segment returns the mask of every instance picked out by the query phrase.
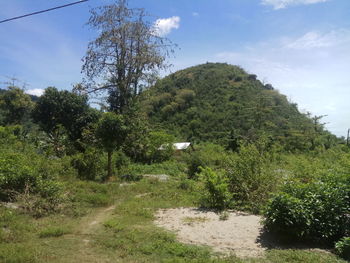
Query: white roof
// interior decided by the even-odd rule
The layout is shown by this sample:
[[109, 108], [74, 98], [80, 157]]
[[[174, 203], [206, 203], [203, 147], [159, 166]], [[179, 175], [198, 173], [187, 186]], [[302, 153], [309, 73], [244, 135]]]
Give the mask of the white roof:
[[176, 150], [184, 150], [188, 148], [191, 144], [190, 142], [183, 142], [179, 143], [174, 143], [173, 146]]

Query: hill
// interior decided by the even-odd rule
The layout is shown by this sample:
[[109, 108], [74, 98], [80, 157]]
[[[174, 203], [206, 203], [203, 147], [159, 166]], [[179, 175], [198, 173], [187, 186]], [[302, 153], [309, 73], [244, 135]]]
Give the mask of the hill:
[[269, 84], [264, 84], [258, 80], [256, 75], [249, 74], [240, 67], [221, 63], [206, 63], [176, 72], [158, 81], [154, 86], [143, 93], [141, 98], [143, 108], [149, 117], [151, 123], [158, 128], [162, 128], [175, 135], [180, 139], [192, 141], [207, 141], [219, 143], [230, 148], [234, 148], [238, 140], [254, 140], [263, 134], [269, 135], [272, 140], [277, 141], [289, 149], [311, 149], [322, 144], [328, 148], [337, 138], [324, 130], [319, 118], [300, 113], [295, 103], [289, 102], [287, 98], [276, 90]]

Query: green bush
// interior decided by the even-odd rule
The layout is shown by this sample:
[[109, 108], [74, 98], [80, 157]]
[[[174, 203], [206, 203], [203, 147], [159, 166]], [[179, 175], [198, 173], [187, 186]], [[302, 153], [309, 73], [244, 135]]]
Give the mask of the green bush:
[[160, 163], [154, 163], [150, 165], [146, 164], [134, 163], [128, 166], [128, 174], [134, 175], [155, 174], [165, 174], [173, 176], [177, 176], [185, 173], [186, 169], [186, 165], [184, 163], [176, 161], [177, 160], [170, 160]]
[[173, 144], [174, 140], [174, 137], [162, 131], [153, 131], [148, 134], [148, 143], [146, 147], [147, 157], [148, 163], [157, 163], [169, 160], [173, 154], [174, 152]]
[[338, 180], [330, 179], [326, 182], [319, 182], [306, 184], [294, 183], [289, 184], [285, 187], [283, 192], [276, 194], [269, 202], [265, 214], [265, 227], [270, 231], [278, 234], [287, 235], [293, 238], [331, 244], [333, 242], [344, 236], [348, 235], [350, 230], [350, 221], [349, 217], [350, 209], [350, 186]]
[[344, 258], [344, 259], [349, 260], [350, 260], [350, 237], [344, 237], [335, 244], [335, 247], [337, 254]]
[[224, 162], [226, 155], [224, 148], [218, 145], [212, 144], [204, 144], [196, 146], [195, 151], [188, 153], [185, 159], [187, 164], [188, 174], [189, 178], [193, 179], [196, 178], [196, 174], [200, 172], [200, 167], [209, 167], [214, 169], [220, 167]]
[[42, 171], [40, 161], [34, 154], [30, 155], [15, 153], [0, 152], [0, 189], [3, 189], [0, 193], [0, 200], [7, 201], [11, 199], [16, 199], [17, 196], [26, 192], [28, 194], [36, 194], [43, 198], [51, 199], [52, 198], [56, 199], [60, 195], [61, 187], [54, 179], [54, 175], [48, 175]]
[[129, 165], [130, 167], [131, 162], [128, 156], [127, 156], [121, 151], [119, 151], [114, 154], [114, 159], [115, 167], [117, 170], [119, 176], [125, 174], [127, 174], [129, 170]]
[[72, 161], [71, 162], [72, 166], [76, 169], [78, 173], [78, 177], [81, 179], [88, 180], [101, 180], [105, 175], [106, 165], [108, 165], [104, 161], [102, 156], [104, 156], [103, 152], [100, 151], [94, 148], [89, 148], [83, 153], [79, 153], [72, 157]]
[[230, 194], [228, 190], [228, 186], [227, 179], [224, 174], [219, 172], [215, 172], [210, 168], [201, 168], [201, 172], [198, 176], [203, 185], [203, 189], [201, 192], [200, 204], [202, 207], [211, 208], [222, 210], [230, 206], [231, 202]]
[[236, 204], [243, 208], [244, 208], [258, 212], [267, 201], [271, 192], [275, 191], [279, 184], [279, 179], [274, 171], [270, 167], [272, 157], [268, 151], [264, 149], [260, 142], [254, 144], [242, 145], [238, 154], [231, 154], [224, 165], [229, 183], [229, 190], [233, 195]]

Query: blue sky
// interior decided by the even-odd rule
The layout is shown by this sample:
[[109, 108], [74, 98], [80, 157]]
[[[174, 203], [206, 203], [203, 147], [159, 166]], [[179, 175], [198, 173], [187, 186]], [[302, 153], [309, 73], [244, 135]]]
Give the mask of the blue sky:
[[[170, 60], [173, 65], [172, 71], [207, 62], [225, 62], [241, 66], [250, 73], [257, 74], [259, 79], [272, 85], [291, 100], [299, 105], [299, 109], [304, 112], [308, 111], [316, 115], [328, 115], [324, 120], [328, 129], [337, 135], [346, 135], [346, 131], [350, 126], [350, 106], [348, 102], [350, 97], [350, 0], [129, 0], [131, 7], [143, 7], [154, 16], [154, 21], [158, 20], [159, 32], [178, 44], [180, 48]], [[112, 0], [91, 0], [86, 3], [6, 23], [0, 24], [0, 82], [7, 82], [9, 77], [15, 77], [27, 83], [26, 88], [29, 93], [38, 94], [49, 85], [62, 89], [71, 89], [73, 84], [81, 81], [81, 59], [84, 55], [89, 41], [97, 34], [84, 25], [89, 17], [89, 8], [113, 2]], [[0, 20], [72, 2], [68, 0], [0, 0]]]

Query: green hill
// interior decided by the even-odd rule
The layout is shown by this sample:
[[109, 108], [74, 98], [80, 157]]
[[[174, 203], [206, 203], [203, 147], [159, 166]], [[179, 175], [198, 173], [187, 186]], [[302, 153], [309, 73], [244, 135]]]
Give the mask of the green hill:
[[287, 98], [276, 90], [269, 84], [264, 84], [258, 80], [256, 75], [249, 74], [239, 67], [220, 63], [207, 63], [176, 72], [158, 81], [154, 86], [143, 93], [141, 99], [143, 108], [149, 117], [151, 123], [158, 128], [164, 129], [178, 137], [178, 139], [193, 141], [209, 141], [221, 144], [228, 147], [235, 148], [237, 140], [254, 140], [263, 134], [269, 135], [272, 140], [280, 142], [286, 148], [291, 150], [295, 149], [308, 150], [320, 145], [328, 147], [336, 140], [335, 136], [324, 130], [318, 119], [299, 112], [297, 104], [289, 102]]

